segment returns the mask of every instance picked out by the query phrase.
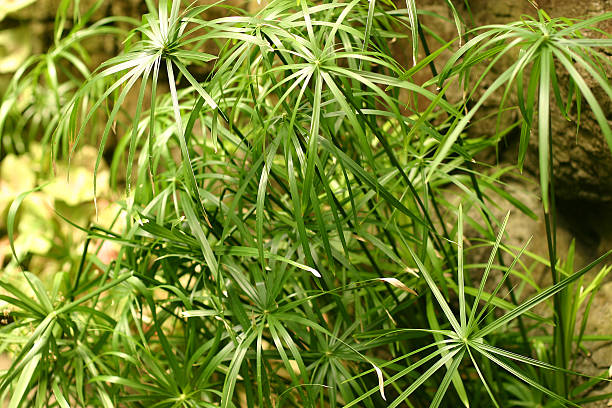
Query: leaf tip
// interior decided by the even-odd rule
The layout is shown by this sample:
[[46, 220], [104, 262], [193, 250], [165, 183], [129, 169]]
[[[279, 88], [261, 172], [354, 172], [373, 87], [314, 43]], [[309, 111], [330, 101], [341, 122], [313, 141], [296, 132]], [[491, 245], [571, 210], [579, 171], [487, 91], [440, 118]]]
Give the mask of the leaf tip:
[[379, 391], [381, 395], [382, 399], [386, 401], [386, 398], [384, 390], [384, 380], [382, 372], [382, 370], [374, 364], [372, 363], [373, 366], [376, 372], [378, 379], [379, 387]]
[[307, 270], [312, 273], [315, 277], [320, 278], [323, 276], [320, 273], [320, 272], [313, 268], [309, 267], [308, 268]]
[[412, 294], [416, 296], [418, 296], [417, 292], [407, 286], [402, 282], [399, 280], [395, 278], [378, 278], [378, 280], [391, 284], [391, 285], [404, 291]]

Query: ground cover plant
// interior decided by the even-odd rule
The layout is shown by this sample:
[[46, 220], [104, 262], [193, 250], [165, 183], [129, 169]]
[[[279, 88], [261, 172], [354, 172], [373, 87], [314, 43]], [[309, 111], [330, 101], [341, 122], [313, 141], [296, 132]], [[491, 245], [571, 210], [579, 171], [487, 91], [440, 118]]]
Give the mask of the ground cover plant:
[[[586, 320], [576, 317], [590, 302], [607, 273], [606, 252], [583, 268], [575, 271], [573, 250], [557, 253], [551, 120], [572, 120], [588, 107], [610, 147], [612, 140], [608, 119], [586, 80], [592, 80], [612, 99], [608, 75], [612, 39], [597, 27], [610, 13], [583, 20], [550, 17], [544, 10], [505, 25], [471, 27], [469, 7], [446, 1], [458, 38], [446, 43], [421, 21], [423, 16], [411, 0], [400, 8], [389, 2], [273, 0], [253, 12], [222, 2], [204, 6], [172, 0], [146, 1], [148, 13], [139, 20], [116, 16], [90, 22], [101, 1], [85, 12], [67, 0], [57, 10], [55, 43], [46, 55], [32, 57], [15, 75], [0, 104], [3, 152], [24, 154], [40, 139], [46, 162], [35, 186], [18, 194], [7, 209], [6, 227], [16, 274], [0, 279], [5, 314], [0, 334], [3, 349], [10, 351], [13, 365], [0, 376], [0, 389], [9, 406], [260, 407], [579, 406], [611, 395], [587, 396], [589, 390], [608, 381], [606, 371], [595, 377], [575, 372], [574, 361], [587, 345]], [[44, 189], [46, 176], [60, 165], [72, 167], [77, 153], [89, 145], [98, 148], [90, 161], [95, 212], [104, 211], [98, 194], [107, 183], [119, 192], [113, 216], [76, 218], [70, 209], [58, 207], [55, 217], [85, 235], [82, 246], [57, 244], [66, 267], [45, 276], [38, 275], [31, 254], [19, 248], [16, 227], [28, 198]], [[547, 234], [548, 260], [529, 252], [529, 242], [518, 248], [503, 243], [509, 216], [498, 220], [493, 211], [499, 198], [532, 217], [534, 211], [503, 189], [503, 178], [522, 169], [530, 137], [538, 139], [541, 196]], [[503, 94], [499, 116], [516, 110], [520, 121], [485, 137], [469, 135], [481, 106], [496, 92]], [[474, 162], [476, 154], [493, 148], [514, 131], [520, 140], [516, 166], [493, 168]], [[87, 66], [86, 40], [103, 34], [120, 37], [122, 52], [92, 70]], [[544, 264], [553, 282], [544, 288], [535, 284], [530, 272], [535, 263]], [[415, 54], [411, 62], [395, 59], [389, 45], [402, 40]], [[482, 263], [465, 263], [465, 255], [485, 246], [491, 255]], [[459, 205], [446, 194], [450, 185], [459, 192]], [[549, 345], [544, 351], [535, 348], [535, 337]], [[550, 116], [555, 103], [564, 118]], [[513, 63], [498, 71], [508, 54]], [[494, 78], [486, 90], [480, 85], [493, 74]], [[463, 237], [467, 226], [478, 236]], [[458, 88], [462, 98], [449, 95]]]

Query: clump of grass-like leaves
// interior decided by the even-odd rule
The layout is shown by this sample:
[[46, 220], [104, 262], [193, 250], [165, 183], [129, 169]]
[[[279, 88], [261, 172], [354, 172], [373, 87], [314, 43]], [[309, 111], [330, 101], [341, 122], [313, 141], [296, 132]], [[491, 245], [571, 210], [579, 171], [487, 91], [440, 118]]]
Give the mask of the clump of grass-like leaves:
[[[54, 160], [68, 160], [90, 134], [99, 147], [95, 170], [102, 164], [108, 139], [117, 136], [111, 169], [113, 185], [125, 185], [125, 198], [120, 204], [126, 227], [119, 234], [108, 225], [79, 226], [89, 238], [73, 267], [52, 282], [41, 282], [22, 259], [24, 283], [0, 281], [11, 322], [0, 330], [2, 341], [18, 344], [11, 368], [2, 375], [0, 387], [11, 406], [95, 406], [209, 407], [354, 406], [452, 406], [507, 405], [526, 384], [545, 401], [579, 407], [577, 375], [568, 364], [582, 340], [573, 341], [575, 322], [566, 318], [594, 293], [607, 268], [572, 307], [551, 317], [536, 314], [533, 308], [576, 290], [576, 283], [607, 256], [574, 273], [571, 258], [561, 267], [552, 248], [549, 264], [557, 280], [522, 301], [501, 294], [511, 278], [528, 281], [529, 265], [520, 259], [526, 248], [514, 250], [501, 244], [507, 219], [496, 221], [490, 196], [497, 193], [530, 216], [533, 210], [499, 188], [500, 177], [510, 169], [491, 174], [479, 173], [472, 165], [473, 156], [502, 139], [461, 136], [477, 109], [497, 88], [519, 84], [523, 148], [535, 117], [534, 102], [537, 93], [540, 149], [546, 150], [551, 136], [547, 124], [551, 91], [558, 93], [554, 60], [570, 71], [574, 98], [581, 92], [599, 121], [602, 112], [572, 63], [582, 64], [609, 94], [608, 82], [595, 65], [600, 59], [594, 47], [609, 47], [609, 40], [585, 40], [579, 33], [610, 15], [580, 22], [542, 18], [465, 31], [462, 19], [449, 1], [458, 31], [467, 41], [429, 82], [440, 84], [436, 92], [411, 80], [456, 43], [440, 43], [423, 58], [408, 62], [395, 59], [388, 47], [390, 37], [409, 42], [416, 56], [425, 35], [413, 2], [401, 11], [379, 1], [322, 2], [273, 0], [254, 15], [223, 5], [182, 7], [181, 1], [160, 0], [158, 6], [147, 0], [149, 12], [126, 36], [124, 51], [101, 65], [83, 83], [67, 73], [65, 83], [80, 83], [45, 121]], [[481, 277], [465, 267], [463, 225], [465, 219], [480, 230], [493, 250]], [[471, 68], [488, 58], [495, 60], [516, 47], [522, 56], [484, 92], [468, 80]], [[566, 337], [553, 341], [556, 355], [538, 360], [529, 335], [556, 332], [561, 327]], [[467, 94], [479, 100], [466, 112], [467, 100], [451, 104], [444, 96], [452, 83], [474, 86]], [[114, 260], [105, 264], [87, 245], [102, 239], [121, 246]], [[455, 208], [443, 193], [449, 184], [460, 188], [463, 207]], [[9, 210], [9, 236], [12, 231], [24, 193]], [[210, 7], [224, 8], [224, 17], [206, 19]], [[487, 293], [487, 278], [496, 272], [499, 284]], [[545, 172], [542, 178], [545, 210], [550, 178]], [[511, 253], [514, 261], [507, 267], [497, 250]], [[106, 122], [98, 129], [94, 121], [105, 108]], [[125, 112], [127, 97], [135, 100], [133, 111]], [[12, 89], [18, 89], [26, 75], [19, 74]], [[596, 376], [587, 383], [592, 387], [605, 379]], [[529, 75], [526, 98], [520, 88]], [[543, 168], [551, 158], [541, 154]]]

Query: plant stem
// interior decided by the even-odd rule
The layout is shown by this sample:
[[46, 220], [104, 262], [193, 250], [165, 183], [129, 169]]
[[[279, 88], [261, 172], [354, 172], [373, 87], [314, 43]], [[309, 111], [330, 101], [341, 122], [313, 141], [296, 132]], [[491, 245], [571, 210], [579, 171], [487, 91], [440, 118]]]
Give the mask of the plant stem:
[[[485, 205], [484, 197], [475, 174], [472, 162], [467, 161], [468, 173], [476, 195], [482, 205]], [[521, 315], [517, 319], [519, 330], [525, 347], [531, 354], [531, 344], [529, 340], [526, 327]], [[426, 37], [419, 21], [418, 24], [418, 32], [426, 55], [430, 55], [430, 51]], [[514, 305], [518, 305], [518, 300], [509, 279], [506, 279], [505, 284], [506, 288]], [[487, 226], [487, 231], [491, 234], [489, 238], [495, 240], [495, 234], [493, 229], [493, 225], [489, 216], [486, 212], [483, 212], [485, 222]], [[428, 64], [433, 77], [439, 76], [437, 70], [433, 61]], [[498, 261], [502, 267], [506, 266], [502, 255], [499, 251], [497, 254]], [[459, 135], [457, 141], [460, 146], [463, 146], [463, 139], [461, 135]], [[443, 95], [443, 99], [446, 99], [446, 95]], [[467, 33], [466, 36], [466, 42], [467, 40]]]

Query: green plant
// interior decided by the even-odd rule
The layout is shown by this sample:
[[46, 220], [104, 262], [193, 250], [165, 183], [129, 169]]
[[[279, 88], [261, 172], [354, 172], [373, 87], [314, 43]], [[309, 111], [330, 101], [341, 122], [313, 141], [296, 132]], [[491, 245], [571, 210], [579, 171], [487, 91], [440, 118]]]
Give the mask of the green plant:
[[[59, 5], [54, 26], [53, 44], [46, 54], [30, 56], [15, 73], [4, 94], [0, 108], [0, 131], [2, 138], [0, 147], [4, 152], [23, 153], [29, 149], [29, 142], [41, 139], [48, 144], [53, 130], [57, 128], [61, 115], [62, 107], [72, 99], [75, 91], [91, 74], [87, 65], [90, 60], [85, 44], [87, 40], [108, 35], [124, 35], [126, 31], [116, 26], [119, 22], [134, 24], [134, 20], [126, 17], [106, 17], [89, 25], [92, 15], [99, 9], [103, 2], [98, 0], [86, 13], [81, 14], [78, 2], [73, 5], [74, 11], [72, 20], [68, 16], [72, 2], [68, 0], [63, 0]], [[91, 89], [88, 97], [95, 97], [97, 89]], [[72, 25], [68, 31], [67, 25]]]
[[[554, 284], [562, 279], [562, 273], [556, 269], [557, 256], [553, 167], [551, 121], [551, 106], [553, 94], [563, 119], [568, 121], [575, 105], [578, 127], [580, 123], [582, 97], [586, 100], [610, 148], [612, 149], [612, 132], [602, 108], [576, 66], [586, 71], [597, 85], [612, 99], [612, 92], [605, 69], [610, 66], [610, 61], [600, 50], [612, 45], [608, 34], [597, 29], [595, 24], [611, 17], [609, 13], [583, 21], [577, 22], [562, 18], [551, 19], [543, 10], [538, 10], [539, 20], [528, 18], [513, 24], [481, 27], [474, 32], [476, 36], [451, 57], [438, 80], [438, 87], [443, 84], [446, 77], [456, 70], [465, 76], [464, 84], [466, 93], [474, 94], [482, 80], [501, 57], [518, 48], [519, 58], [501, 73], [457, 125], [439, 148], [433, 163], [433, 168], [443, 160], [450, 146], [457, 138], [481, 105], [499, 88], [506, 87], [501, 101], [499, 119], [511, 88], [515, 84], [521, 118], [521, 132], [517, 165], [522, 169], [537, 111], [537, 127], [541, 194], [546, 223], [551, 276]], [[555, 315], [558, 323], [555, 335], [558, 346], [554, 348], [554, 360], [560, 367], [567, 368], [570, 340], [565, 339], [565, 330], [572, 325], [570, 320], [575, 318], [576, 311], [567, 310], [561, 295], [555, 298]], [[472, 89], [468, 79], [473, 65], [490, 52], [494, 57], [479, 77]], [[556, 64], [560, 65], [568, 72], [564, 102]], [[556, 389], [567, 396], [568, 390], [567, 378], [558, 375]], [[590, 30], [603, 38], [585, 38], [584, 31], [585, 27]], [[456, 67], [456, 62], [462, 57], [463, 61]], [[528, 74], [530, 80], [526, 83], [524, 79]]]
[[[507, 406], [527, 383], [544, 403], [576, 405], [579, 375], [571, 367], [575, 319], [580, 302], [565, 303], [583, 275], [606, 258], [607, 254], [574, 274], [570, 254], [567, 266], [557, 267], [553, 219], [548, 219], [553, 285], [523, 300], [513, 292], [509, 277], [530, 283], [522, 272], [529, 269], [518, 252], [501, 244], [506, 222], [495, 219], [492, 197], [497, 194], [530, 216], [534, 212], [499, 187], [511, 167], [487, 173], [471, 165], [475, 154], [495, 146], [511, 129], [500, 130], [493, 138], [461, 135], [478, 108], [496, 89], [530, 75], [527, 102], [519, 97], [523, 134], [532, 126], [535, 91], [539, 87], [540, 149], [550, 146], [546, 123], [553, 71], [549, 57], [586, 61], [581, 46], [609, 47], [609, 40], [584, 40], [578, 34], [611, 15], [577, 23], [545, 17], [487, 29], [484, 34], [465, 33], [466, 41], [438, 76], [433, 65], [456, 41], [442, 42], [430, 53], [425, 32], [435, 32], [418, 22], [413, 1], [403, 11], [381, 3], [273, 0], [254, 15], [226, 5], [182, 7], [181, 2], [161, 0], [157, 6], [148, 0], [149, 13], [126, 35], [124, 52], [102, 64], [54, 114], [49, 126], [54, 160], [69, 160], [91, 132], [99, 145], [93, 173], [99, 172], [110, 136], [118, 136], [111, 164], [111, 184], [125, 186], [121, 209], [110, 225], [80, 225], [66, 212], [61, 217], [88, 235], [78, 265], [47, 283], [28, 271], [28, 261], [20, 259], [24, 288], [0, 279], [3, 299], [14, 321], [0, 330], [3, 340], [21, 343], [0, 385], [11, 406], [42, 406], [52, 399], [59, 406], [249, 407], [312, 406], [400, 406], [474, 406], [485, 399], [495, 406]], [[481, 279], [463, 264], [464, 220], [475, 226], [493, 249]], [[469, 72], [487, 58], [497, 59], [516, 46], [526, 54], [479, 96], [479, 80], [471, 84]], [[406, 63], [391, 56], [390, 38], [406, 41], [416, 53], [420, 37], [426, 56]], [[553, 357], [537, 355], [529, 335], [554, 332]], [[112, 261], [106, 264], [89, 245], [99, 238], [122, 246]], [[481, 98], [465, 113], [469, 100], [450, 103], [445, 94], [458, 81], [470, 87], [469, 98]], [[7, 234], [13, 236], [17, 211], [28, 194], [16, 198], [8, 213]], [[448, 185], [459, 187], [465, 212], [446, 200]], [[542, 317], [531, 309], [553, 299], [557, 314]], [[581, 79], [564, 63], [576, 87], [591, 101]], [[486, 291], [487, 277], [499, 270], [499, 283], [491, 293]], [[420, 86], [411, 79], [432, 69], [431, 80]], [[505, 266], [498, 248], [512, 254], [513, 264]], [[463, 34], [463, 21], [452, 7], [458, 31]], [[590, 72], [606, 87], [608, 81], [594, 68]], [[94, 120], [106, 110], [106, 121], [99, 128]], [[549, 191], [543, 187], [546, 215], [555, 208], [546, 204]], [[120, 216], [126, 219], [122, 230], [112, 229]], [[206, 19], [211, 10], [221, 10], [222, 17]], [[24, 77], [17, 76], [11, 89], [19, 89]], [[500, 293], [508, 284], [510, 300]], [[434, 93], [427, 86], [436, 83], [441, 87]], [[589, 104], [599, 120], [597, 104]], [[588, 384], [607, 380], [596, 376]]]

